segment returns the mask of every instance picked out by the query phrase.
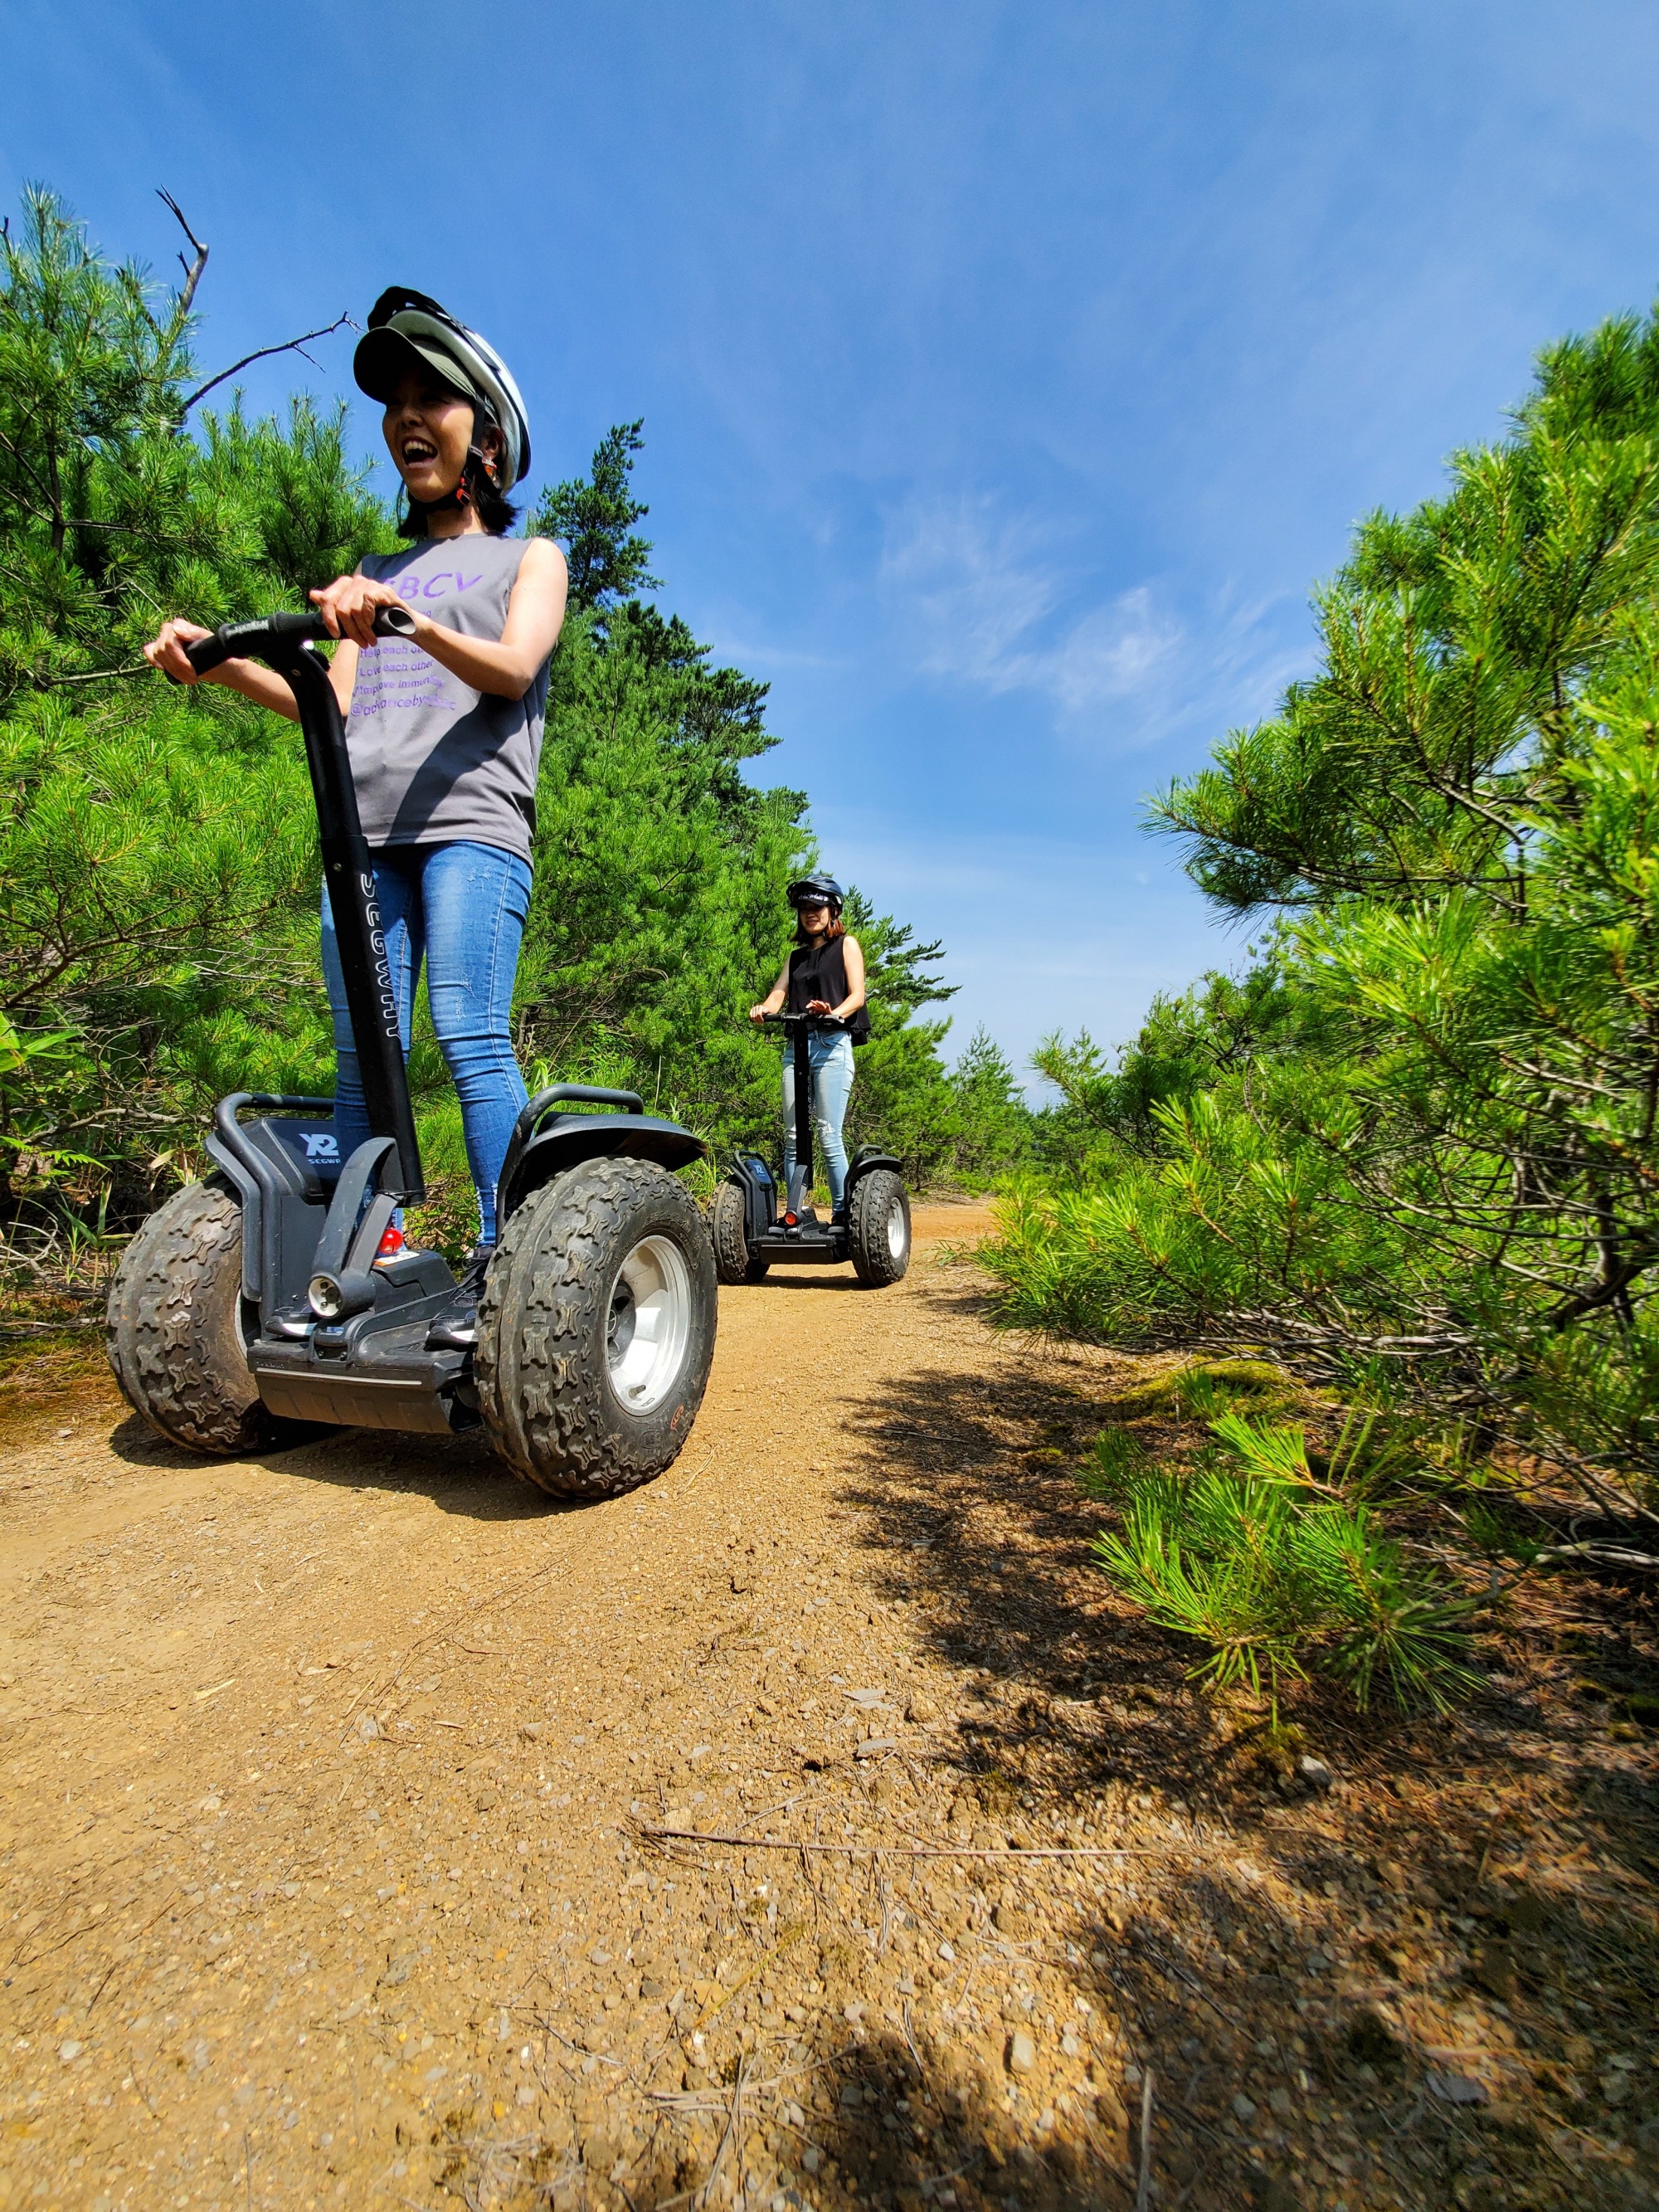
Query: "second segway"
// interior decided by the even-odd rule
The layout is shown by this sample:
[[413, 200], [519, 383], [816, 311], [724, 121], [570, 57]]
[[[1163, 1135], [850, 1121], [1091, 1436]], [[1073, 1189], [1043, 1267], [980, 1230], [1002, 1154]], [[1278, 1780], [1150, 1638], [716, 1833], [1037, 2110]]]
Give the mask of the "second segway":
[[784, 1187], [759, 1154], [739, 1153], [716, 1193], [710, 1216], [717, 1274], [727, 1285], [762, 1280], [773, 1264], [832, 1265], [851, 1261], [860, 1281], [872, 1287], [885, 1287], [901, 1279], [908, 1266], [911, 1236], [909, 1205], [898, 1158], [876, 1146], [860, 1147], [849, 1162], [845, 1192], [845, 1221], [822, 1221], [809, 1200], [814, 1178], [809, 1037], [813, 1031], [842, 1033], [848, 1024], [832, 1017], [802, 1013], [766, 1015], [766, 1022], [783, 1029], [793, 1054], [795, 1131], [794, 1164]]

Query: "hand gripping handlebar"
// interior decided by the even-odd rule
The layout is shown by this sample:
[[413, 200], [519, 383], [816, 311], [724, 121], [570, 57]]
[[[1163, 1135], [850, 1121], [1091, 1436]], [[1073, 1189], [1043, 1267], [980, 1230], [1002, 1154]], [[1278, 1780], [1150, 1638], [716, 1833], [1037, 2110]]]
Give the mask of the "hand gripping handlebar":
[[762, 1016], [763, 1024], [777, 1025], [786, 1029], [804, 1027], [825, 1030], [843, 1031], [848, 1028], [848, 1021], [843, 1018], [801, 1012], [785, 1012]]
[[[290, 658], [299, 647], [330, 638], [319, 612], [304, 613], [280, 612], [259, 618], [227, 624], [185, 647], [185, 656], [199, 678], [232, 658], [258, 658], [274, 664]], [[398, 605], [377, 609], [374, 627], [376, 635], [409, 637], [414, 634], [413, 619], [406, 608]]]

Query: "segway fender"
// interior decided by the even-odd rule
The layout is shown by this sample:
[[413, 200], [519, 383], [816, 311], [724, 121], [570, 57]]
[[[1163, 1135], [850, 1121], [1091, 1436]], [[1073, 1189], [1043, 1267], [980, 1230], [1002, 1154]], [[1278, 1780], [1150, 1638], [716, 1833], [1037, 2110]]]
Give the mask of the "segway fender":
[[242, 1221], [242, 1296], [253, 1302], [259, 1298], [264, 1237], [263, 1194], [258, 1182], [239, 1155], [210, 1134], [204, 1147], [222, 1176], [234, 1188], [240, 1205]]
[[726, 1178], [744, 1192], [745, 1240], [752, 1249], [774, 1227], [777, 1211], [777, 1188], [768, 1164], [757, 1155], [737, 1154]]
[[[340, 1167], [337, 1139], [330, 1120], [296, 1118], [331, 1113], [331, 1102], [309, 1097], [234, 1094], [219, 1102], [204, 1149], [237, 1194], [242, 1207], [242, 1287], [245, 1298], [272, 1310], [308, 1280], [312, 1257]], [[288, 1109], [295, 1117], [239, 1123], [236, 1112], [248, 1105]]]
[[530, 1139], [509, 1165], [498, 1194], [498, 1218], [504, 1222], [536, 1189], [584, 1162], [601, 1158], [635, 1158], [651, 1161], [673, 1172], [705, 1156], [707, 1146], [688, 1129], [669, 1121], [633, 1114], [606, 1114], [596, 1115], [556, 1115]]
[[896, 1157], [875, 1146], [865, 1146], [857, 1150], [849, 1164], [846, 1182], [846, 1198], [849, 1203], [853, 1189], [864, 1176], [877, 1170], [886, 1170], [902, 1177], [902, 1161]]

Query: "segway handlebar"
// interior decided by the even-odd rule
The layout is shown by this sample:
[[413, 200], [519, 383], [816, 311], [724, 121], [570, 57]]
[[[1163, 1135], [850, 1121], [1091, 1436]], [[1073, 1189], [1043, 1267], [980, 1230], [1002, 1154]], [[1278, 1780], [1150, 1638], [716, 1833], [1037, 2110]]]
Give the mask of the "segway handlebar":
[[[330, 635], [320, 614], [280, 611], [266, 617], [224, 625], [185, 648], [186, 657], [199, 678], [233, 658], [279, 658], [304, 644], [325, 641]], [[374, 627], [377, 635], [409, 637], [414, 634], [413, 618], [404, 606], [398, 605], [377, 609]]]
[[807, 1028], [836, 1031], [845, 1030], [848, 1024], [843, 1018], [801, 1012], [785, 1012], [774, 1014], [766, 1014], [762, 1017], [763, 1024], [786, 1028], [804, 1026]]

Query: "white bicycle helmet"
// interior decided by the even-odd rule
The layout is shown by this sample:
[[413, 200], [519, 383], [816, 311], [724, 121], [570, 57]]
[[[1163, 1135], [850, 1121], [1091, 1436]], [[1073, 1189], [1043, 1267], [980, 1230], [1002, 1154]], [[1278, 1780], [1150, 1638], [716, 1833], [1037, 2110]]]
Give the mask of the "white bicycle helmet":
[[404, 374], [433, 373], [485, 410], [501, 433], [502, 442], [500, 489], [504, 493], [527, 474], [532, 459], [527, 414], [519, 388], [499, 355], [481, 335], [459, 322], [435, 301], [414, 290], [395, 287], [384, 290], [370, 313], [365, 334], [356, 349], [353, 367], [356, 384], [368, 396], [388, 404]]

